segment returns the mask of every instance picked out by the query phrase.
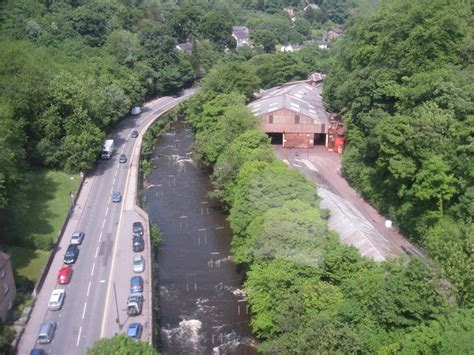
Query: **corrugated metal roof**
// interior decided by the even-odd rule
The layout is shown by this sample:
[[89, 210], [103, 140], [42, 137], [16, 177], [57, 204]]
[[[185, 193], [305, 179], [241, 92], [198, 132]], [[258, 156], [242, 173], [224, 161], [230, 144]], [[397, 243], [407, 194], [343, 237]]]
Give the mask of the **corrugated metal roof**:
[[326, 112], [323, 107], [321, 95], [321, 86], [313, 86], [303, 82], [300, 82], [290, 85], [275, 87], [264, 91], [262, 96], [248, 105], [252, 112], [257, 116], [279, 110], [284, 108], [304, 115], [312, 118], [314, 123], [328, 124], [329, 120]]

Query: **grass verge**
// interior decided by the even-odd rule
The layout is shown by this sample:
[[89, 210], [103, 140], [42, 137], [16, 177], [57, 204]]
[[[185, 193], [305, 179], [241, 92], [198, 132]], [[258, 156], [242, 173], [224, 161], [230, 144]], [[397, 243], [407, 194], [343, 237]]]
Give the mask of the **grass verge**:
[[17, 287], [24, 288], [33, 285], [39, 279], [46, 260], [68, 212], [71, 201], [70, 192], [75, 193], [79, 185], [80, 179], [79, 175], [70, 175], [63, 172], [44, 169], [32, 169], [27, 175], [26, 183], [18, 188], [18, 192], [7, 208], [0, 215], [0, 231], [2, 248], [11, 254], [11, 258], [15, 274]]

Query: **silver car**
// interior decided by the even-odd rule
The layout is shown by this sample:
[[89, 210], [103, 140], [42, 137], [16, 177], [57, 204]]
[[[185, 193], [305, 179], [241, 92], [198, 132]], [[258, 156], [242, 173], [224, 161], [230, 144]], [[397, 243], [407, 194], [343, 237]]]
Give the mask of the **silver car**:
[[41, 344], [47, 344], [51, 342], [54, 336], [55, 331], [56, 327], [56, 322], [52, 320], [48, 320], [44, 322], [41, 325], [38, 337], [37, 342]]
[[82, 244], [83, 238], [84, 240], [85, 233], [83, 232], [74, 232], [71, 237], [70, 244], [77, 245], [78, 245]]
[[134, 256], [133, 261], [133, 271], [136, 273], [141, 273], [144, 271], [145, 261], [142, 255], [140, 254], [138, 254]]

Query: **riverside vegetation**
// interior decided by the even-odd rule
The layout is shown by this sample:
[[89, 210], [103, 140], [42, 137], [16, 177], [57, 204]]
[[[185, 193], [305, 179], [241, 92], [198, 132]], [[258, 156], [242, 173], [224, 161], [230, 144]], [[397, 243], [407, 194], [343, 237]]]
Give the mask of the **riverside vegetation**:
[[[352, 352], [367, 353], [468, 353], [474, 350], [473, 269], [473, 211], [472, 28], [472, 9], [463, 1], [422, 0], [362, 1], [321, 0], [319, 10], [298, 11], [295, 23], [281, 10], [288, 5], [303, 9], [305, 2], [276, 0], [206, 1], [45, 1], [17, 0], [2, 4], [0, 68], [0, 147], [2, 151], [0, 169], [0, 205], [7, 209], [31, 164], [74, 171], [91, 169], [103, 137], [134, 105], [153, 95], [173, 93], [201, 78], [201, 90], [176, 112], [186, 116], [194, 131], [196, 156], [213, 167], [212, 177], [217, 195], [229, 210], [229, 218], [234, 235], [231, 252], [246, 274], [245, 288], [252, 313], [252, 327], [264, 353]], [[313, 183], [275, 159], [266, 136], [259, 131], [257, 121], [245, 105], [253, 91], [304, 78], [315, 70], [328, 72], [324, 95], [328, 109], [341, 112], [348, 125], [348, 145], [343, 157], [343, 172], [350, 182], [399, 225], [406, 235], [424, 246], [436, 264], [427, 264], [413, 257], [379, 264], [361, 257], [355, 249], [340, 244], [336, 235], [328, 229]], [[337, 25], [345, 26], [345, 35], [328, 52], [312, 46], [296, 53], [274, 53], [275, 45], [301, 41]], [[248, 25], [257, 46], [223, 52], [224, 47], [234, 48], [229, 29], [234, 25]], [[194, 48], [190, 56], [175, 50], [176, 43], [192, 40]]]

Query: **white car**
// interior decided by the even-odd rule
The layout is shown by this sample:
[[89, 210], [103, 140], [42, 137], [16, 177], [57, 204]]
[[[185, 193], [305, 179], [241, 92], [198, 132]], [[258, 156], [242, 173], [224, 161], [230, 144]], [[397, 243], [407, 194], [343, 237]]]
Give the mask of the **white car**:
[[74, 232], [71, 237], [70, 244], [77, 245], [78, 245], [82, 244], [83, 238], [84, 240], [85, 233], [83, 232]]
[[144, 271], [145, 261], [142, 255], [140, 254], [138, 254], [134, 256], [133, 261], [133, 271], [136, 273], [140, 273]]
[[50, 299], [48, 303], [48, 309], [54, 311], [59, 310], [61, 309], [64, 302], [65, 294], [65, 290], [63, 289], [56, 289], [52, 291], [52, 293]]

